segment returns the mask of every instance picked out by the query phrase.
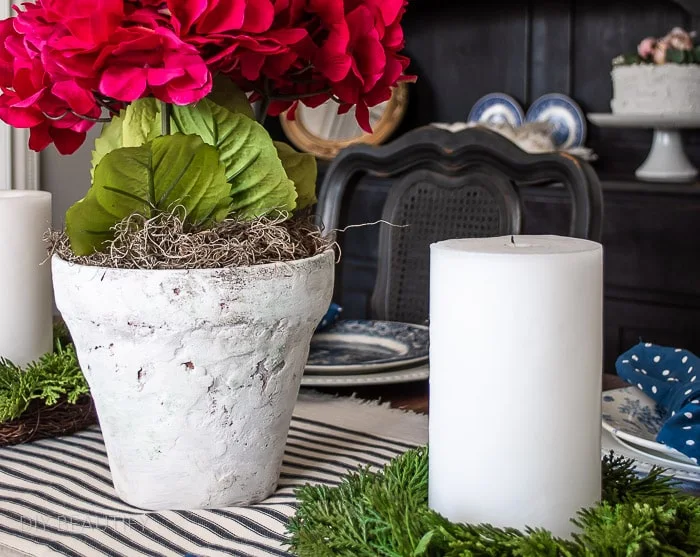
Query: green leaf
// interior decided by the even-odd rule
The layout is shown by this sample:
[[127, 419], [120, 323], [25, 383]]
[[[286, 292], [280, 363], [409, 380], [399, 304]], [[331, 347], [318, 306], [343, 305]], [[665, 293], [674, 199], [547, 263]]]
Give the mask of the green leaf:
[[193, 135], [174, 134], [159, 137], [139, 147], [123, 147], [112, 151], [103, 157], [96, 169], [93, 184], [85, 198], [71, 207], [66, 214], [66, 229], [73, 251], [78, 255], [87, 255], [102, 248], [105, 242], [113, 237], [111, 228], [130, 214], [138, 214], [151, 218], [158, 212], [171, 211], [179, 205], [184, 209], [187, 222], [193, 226], [223, 219], [229, 211], [230, 201], [228, 184], [216, 149], [204, 143], [201, 138]]
[[271, 138], [263, 126], [245, 115], [233, 113], [206, 98], [195, 105], [173, 107], [173, 128], [183, 133], [199, 135], [204, 142], [217, 148], [220, 158], [226, 169], [226, 177], [231, 185], [232, 213], [239, 218], [253, 218], [264, 215], [276, 210], [289, 211], [295, 209], [297, 194], [292, 181], [287, 176]]
[[161, 130], [159, 102], [152, 98], [144, 98], [131, 103], [109, 122], [104, 124], [100, 135], [95, 141], [95, 148], [92, 154], [92, 162], [91, 177], [94, 178], [94, 170], [105, 155], [110, 152], [121, 147], [138, 147], [160, 135]]
[[246, 95], [232, 80], [220, 74], [214, 78], [213, 87], [207, 98], [216, 104], [234, 113], [240, 113], [254, 120], [255, 116], [251, 104]]
[[72, 250], [77, 255], [88, 255], [97, 251], [102, 251], [106, 243], [113, 238], [112, 226], [119, 220], [100, 205], [96, 198], [95, 189], [91, 187], [84, 198], [72, 205], [66, 212], [66, 233], [70, 240]]
[[668, 49], [666, 53], [666, 61], [672, 63], [682, 64], [682, 63], [686, 62], [686, 51], [684, 51], [673, 49]]
[[110, 122], [103, 125], [100, 136], [95, 141], [95, 147], [92, 153], [92, 159], [91, 178], [94, 178], [94, 170], [105, 155], [113, 150], [123, 146], [122, 127], [126, 110], [121, 110], [119, 116], [114, 116]]
[[695, 46], [695, 47], [692, 51], [695, 62], [700, 62], [700, 46]]
[[649, 62], [649, 60], [641, 58], [636, 52], [632, 54], [623, 54], [618, 56], [614, 58], [612, 62], [613, 66], [619, 66], [640, 64]]
[[281, 142], [274, 142], [278, 154], [288, 178], [293, 182], [297, 193], [296, 210], [303, 209], [316, 203], [317, 199], [315, 194], [317, 177], [317, 169], [316, 160], [314, 156], [308, 153], [302, 153], [297, 151], [288, 144]]
[[160, 117], [160, 102], [153, 98], [144, 98], [136, 101], [127, 107], [122, 125], [123, 147], [138, 147], [149, 141], [150, 141], [161, 135], [162, 129]]

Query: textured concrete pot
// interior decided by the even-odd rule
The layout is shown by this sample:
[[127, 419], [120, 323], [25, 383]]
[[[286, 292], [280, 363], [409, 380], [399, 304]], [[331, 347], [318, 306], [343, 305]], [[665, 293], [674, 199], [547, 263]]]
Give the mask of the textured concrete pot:
[[52, 265], [56, 303], [72, 335], [82, 369], [91, 388], [107, 450], [115, 490], [125, 502], [144, 509], [192, 509], [252, 503], [264, 499], [276, 488], [287, 434], [314, 328], [327, 310], [332, 295], [334, 255], [331, 251], [304, 260], [231, 269], [191, 270], [125, 270], [70, 264], [54, 255]]

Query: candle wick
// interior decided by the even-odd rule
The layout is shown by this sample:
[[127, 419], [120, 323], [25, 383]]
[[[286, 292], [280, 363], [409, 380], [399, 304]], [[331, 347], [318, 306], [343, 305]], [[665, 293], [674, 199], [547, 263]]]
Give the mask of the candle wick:
[[515, 236], [511, 235], [511, 243], [514, 247], [515, 246], [514, 237]]

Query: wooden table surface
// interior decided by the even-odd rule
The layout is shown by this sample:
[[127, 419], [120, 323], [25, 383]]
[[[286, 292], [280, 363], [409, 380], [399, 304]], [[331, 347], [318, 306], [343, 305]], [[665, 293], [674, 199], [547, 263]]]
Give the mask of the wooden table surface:
[[[428, 380], [423, 381], [390, 385], [382, 385], [365, 387], [321, 388], [314, 388], [318, 391], [335, 394], [339, 396], [350, 396], [354, 394], [359, 398], [384, 402], [389, 402], [392, 407], [427, 414], [429, 409]], [[607, 390], [627, 386], [627, 383], [614, 374], [603, 374], [603, 390]]]

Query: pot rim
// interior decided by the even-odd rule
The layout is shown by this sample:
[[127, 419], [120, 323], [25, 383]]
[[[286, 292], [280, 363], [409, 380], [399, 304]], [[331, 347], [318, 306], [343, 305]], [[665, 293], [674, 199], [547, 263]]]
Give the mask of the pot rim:
[[238, 266], [182, 269], [183, 268], [165, 269], [145, 269], [131, 268], [127, 269], [123, 268], [92, 265], [88, 265], [63, 259], [60, 255], [54, 253], [51, 257], [52, 262], [56, 261], [67, 266], [79, 267], [83, 269], [93, 269], [97, 271], [120, 271], [134, 273], [179, 273], [202, 272], [214, 272], [227, 270], [232, 271], [240, 270], [263, 269], [281, 265], [289, 265], [293, 266], [297, 264], [310, 262], [314, 263], [330, 255], [336, 255], [332, 244], [319, 253], [310, 257], [285, 261], [281, 261], [259, 264]]

